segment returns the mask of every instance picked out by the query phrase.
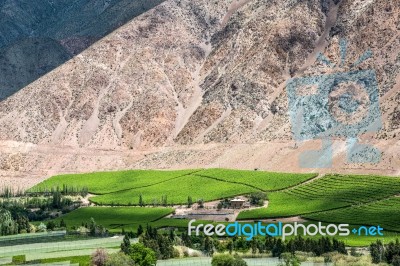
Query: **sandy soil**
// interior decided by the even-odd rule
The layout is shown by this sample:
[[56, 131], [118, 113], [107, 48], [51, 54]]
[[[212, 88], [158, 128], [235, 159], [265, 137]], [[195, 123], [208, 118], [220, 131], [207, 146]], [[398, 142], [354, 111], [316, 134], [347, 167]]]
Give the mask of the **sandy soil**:
[[221, 25], [222, 28], [226, 26], [229, 20], [236, 11], [237, 11], [246, 4], [252, 1], [253, 0], [233, 0], [229, 8], [227, 13], [222, 20]]
[[311, 141], [299, 144], [299, 148], [295, 148], [295, 141], [246, 144], [218, 144], [166, 147], [147, 150], [131, 150], [125, 149], [115, 150], [82, 148], [46, 145], [37, 145], [14, 142], [0, 142], [0, 147], [2, 158], [0, 174], [0, 186], [11, 186], [17, 189], [28, 188], [53, 175], [67, 173], [77, 173], [99, 171], [130, 169], [170, 169], [209, 168], [258, 169], [267, 171], [290, 172], [317, 172], [321, 174], [331, 173], [358, 174], [368, 174], [400, 176], [400, 141], [393, 140], [389, 141], [376, 141], [372, 143], [383, 152], [381, 163], [375, 164], [347, 164], [346, 159], [346, 146], [344, 141], [336, 140], [334, 144], [334, 156], [332, 168], [322, 169], [309, 169], [300, 167], [298, 159], [302, 151], [319, 149], [321, 141]]

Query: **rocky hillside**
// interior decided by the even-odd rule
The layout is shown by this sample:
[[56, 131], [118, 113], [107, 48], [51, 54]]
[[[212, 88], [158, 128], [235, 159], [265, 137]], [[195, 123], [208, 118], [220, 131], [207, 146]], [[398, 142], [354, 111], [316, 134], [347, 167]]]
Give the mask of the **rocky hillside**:
[[[376, 69], [384, 128], [377, 134], [366, 138], [385, 151], [381, 164], [354, 167], [345, 164], [343, 144], [337, 144], [337, 170], [355, 169], [359, 171], [379, 169], [390, 174], [399, 174], [400, 104], [400, 0], [350, 0], [334, 1], [312, 0], [254, 0], [210, 1], [168, 0], [119, 28], [67, 62], [0, 103], [0, 137], [7, 152], [2, 153], [3, 169], [15, 169], [14, 164], [21, 171], [52, 169], [52, 173], [135, 167], [144, 168], [218, 166], [250, 168], [257, 167], [270, 169], [299, 171], [294, 162], [300, 150], [294, 148], [289, 120], [286, 84], [291, 78], [318, 75], [354, 69], [352, 65], [369, 48], [375, 56], [356, 66], [356, 70]], [[338, 66], [341, 59], [339, 45], [341, 38], [348, 41], [346, 61], [340, 69], [329, 67], [316, 59], [320, 52]], [[113, 15], [102, 17], [88, 28], [93, 29], [112, 19]], [[76, 41], [62, 42], [58, 50], [74, 51], [69, 45]], [[47, 46], [37, 43], [38, 54]], [[308, 142], [309, 147], [319, 146], [318, 142]], [[82, 158], [86, 158], [88, 164], [82, 165]], [[66, 59], [49, 56], [61, 61]]]
[[2, 67], [0, 73], [0, 100], [5, 99], [17, 91], [65, 62], [73, 56], [79, 53], [98, 40], [135, 17], [161, 3], [161, 0], [77, 0], [72, 2], [68, 0], [47, 1], [11, 0], [1, 0], [0, 5], [0, 63]]

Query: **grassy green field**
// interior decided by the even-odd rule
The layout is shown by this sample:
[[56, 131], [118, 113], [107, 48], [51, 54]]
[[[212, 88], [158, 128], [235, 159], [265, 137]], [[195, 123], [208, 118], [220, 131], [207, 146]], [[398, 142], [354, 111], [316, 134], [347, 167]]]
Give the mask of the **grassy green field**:
[[308, 174], [277, 173], [270, 172], [256, 171], [243, 170], [221, 169], [208, 169], [201, 171], [194, 174], [195, 175], [205, 176], [208, 177], [223, 181], [251, 186], [266, 191], [271, 191], [278, 190], [290, 187], [298, 184], [318, 176], [319, 175], [314, 173]]
[[328, 175], [313, 182], [299, 186], [288, 191], [291, 194], [296, 196], [300, 199], [312, 199], [316, 200], [323, 199], [329, 199], [332, 201], [338, 201], [350, 204], [356, 204], [369, 202], [380, 199], [390, 197], [399, 193], [400, 191], [400, 178], [396, 177], [372, 176], [342, 175]]
[[43, 243], [36, 243], [12, 246], [8, 246], [0, 248], [0, 257], [10, 257], [25, 254], [27, 261], [42, 259], [58, 258], [74, 256], [84, 256], [91, 255], [97, 248], [101, 247], [106, 249], [110, 252], [117, 252], [116, 247], [119, 247], [124, 237], [120, 236], [118, 237], [99, 238], [86, 240], [66, 241]]
[[[253, 191], [258, 190], [269, 191], [278, 190], [293, 186], [316, 176], [316, 174], [298, 174], [274, 173], [259, 171], [233, 170], [225, 169], [201, 169], [197, 170], [160, 171], [148, 170], [137, 170], [110, 172], [103, 172], [83, 174], [75, 174], [54, 176], [31, 188], [28, 192], [40, 192], [53, 190], [59, 187], [60, 189], [64, 186], [79, 188], [87, 187], [90, 193], [100, 195], [128, 191], [128, 190], [145, 189], [148, 187], [155, 187], [150, 193], [156, 192], [160, 196], [170, 186], [177, 187], [184, 183], [189, 190], [191, 187], [188, 177], [192, 178], [196, 186], [200, 181], [205, 181], [221, 186], [225, 183], [230, 189], [237, 187], [235, 190], [240, 192], [246, 187], [248, 187], [247, 191]], [[184, 198], [188, 196], [186, 191]], [[215, 187], [210, 190], [216, 190]], [[211, 194], [215, 194], [210, 191]], [[234, 193], [229, 194], [234, 195]]]
[[332, 210], [330, 209], [346, 206], [346, 204], [341, 202], [335, 202], [328, 199], [320, 199], [316, 200], [312, 199], [301, 199], [285, 192], [278, 192], [269, 194], [269, 204], [267, 208], [260, 208], [252, 210], [247, 211], [243, 211], [239, 214], [238, 219], [243, 220], [253, 219], [272, 218], [278, 218], [296, 216], [308, 213], [312, 213], [317, 211], [326, 210]]
[[143, 199], [146, 204], [151, 204], [154, 202], [161, 204], [161, 196], [167, 196], [167, 204], [186, 204], [187, 202], [188, 196], [190, 196], [195, 200], [202, 199], [207, 201], [249, 193], [257, 191], [257, 190], [249, 186], [220, 181], [200, 176], [191, 175], [187, 175], [158, 184], [146, 187], [102, 195], [91, 198], [91, 201], [98, 204], [110, 204], [127, 205], [138, 204], [139, 196], [142, 195]]
[[80, 266], [88, 266], [90, 265], [91, 257], [89, 256], [73, 256], [69, 257], [53, 258], [47, 259], [43, 259], [39, 260], [41, 264], [48, 263], [64, 262], [68, 261], [73, 264], [77, 264]]
[[400, 193], [400, 178], [394, 177], [366, 176], [327, 175], [314, 181], [297, 186], [281, 192], [273, 192], [268, 195], [270, 200], [268, 208], [264, 208], [241, 212], [238, 218], [243, 219], [277, 218], [301, 215], [324, 211], [376, 201], [390, 197]]
[[[103, 225], [105, 227], [111, 232], [120, 234], [122, 229], [135, 232], [141, 224], [144, 228], [148, 224], [154, 227], [159, 228], [170, 227], [183, 228], [187, 228], [188, 221], [184, 219], [177, 219], [163, 218], [167, 215], [173, 212], [172, 208], [135, 207], [134, 207], [87, 207], [78, 209], [53, 220], [58, 224], [62, 218], [66, 222], [68, 229], [81, 226], [82, 222], [89, 222], [93, 217], [97, 224]], [[196, 223], [207, 223], [207, 221], [199, 221]]]
[[100, 172], [81, 174], [60, 175], [52, 177], [35, 186], [28, 191], [33, 192], [40, 192], [57, 188], [58, 187], [62, 188], [65, 185], [72, 187], [80, 188], [87, 187], [90, 193], [97, 194], [103, 194], [115, 192], [134, 188], [138, 188], [152, 185], [196, 172], [197, 170], [162, 171], [150, 170], [130, 170], [128, 171]]
[[136, 207], [89, 207], [78, 209], [54, 220], [58, 223], [63, 218], [69, 228], [73, 226], [77, 227], [81, 225], [82, 222], [89, 222], [92, 217], [99, 224], [103, 225], [108, 229], [119, 228], [118, 231], [122, 228], [130, 228], [135, 229], [140, 223], [144, 226], [148, 223], [156, 221], [173, 212], [173, 209], [169, 208], [154, 208], [148, 207], [144, 208]]
[[[400, 194], [400, 178], [379, 176], [332, 175], [316, 178], [317, 174], [292, 174], [222, 169], [201, 169], [199, 170], [165, 171], [155, 171], [139, 170], [116, 172], [57, 176], [49, 179], [34, 187], [30, 191], [42, 191], [53, 187], [66, 185], [73, 186], [88, 187], [88, 191], [98, 195], [91, 198], [92, 202], [104, 205], [139, 205], [139, 195], [147, 205], [162, 204], [162, 198], [167, 198], [167, 204], [186, 204], [189, 195], [194, 201], [201, 199], [207, 201], [247, 194], [258, 191], [266, 191], [270, 202], [267, 208], [260, 208], [241, 212], [237, 218], [241, 220], [252, 220], [298, 216], [311, 220], [333, 223], [347, 223], [357, 225], [380, 225], [387, 230], [394, 231], [385, 233], [385, 238], [394, 239], [400, 231], [400, 199], [395, 196]], [[188, 220], [168, 219], [162, 217], [174, 211], [170, 208], [107, 207], [91, 207], [79, 209], [63, 216], [68, 226], [79, 226], [84, 221], [88, 221], [92, 217], [98, 222], [112, 231], [118, 232], [123, 228], [127, 230], [136, 230], [139, 224], [149, 224], [155, 227], [177, 227], [186, 228]], [[345, 239], [349, 245], [367, 245], [377, 237], [360, 237], [350, 236]]]

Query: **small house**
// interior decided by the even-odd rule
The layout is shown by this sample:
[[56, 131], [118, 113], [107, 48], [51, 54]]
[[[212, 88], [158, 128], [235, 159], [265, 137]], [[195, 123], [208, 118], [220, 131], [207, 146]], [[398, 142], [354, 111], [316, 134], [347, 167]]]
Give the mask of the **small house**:
[[230, 204], [231, 208], [238, 209], [242, 208], [244, 204], [246, 201], [242, 199], [234, 198], [236, 199], [232, 199], [230, 202]]

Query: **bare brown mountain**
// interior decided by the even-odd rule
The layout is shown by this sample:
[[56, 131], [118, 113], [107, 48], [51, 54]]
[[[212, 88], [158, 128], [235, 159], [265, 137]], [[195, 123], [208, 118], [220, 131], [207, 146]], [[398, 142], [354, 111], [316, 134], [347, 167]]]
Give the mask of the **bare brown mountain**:
[[6, 182], [17, 182], [23, 179], [22, 186], [28, 186], [49, 175], [62, 172], [75, 172], [130, 168], [233, 167], [242, 168], [259, 168], [278, 171], [313, 171], [299, 168], [297, 158], [302, 150], [319, 147], [319, 141], [310, 141], [297, 148], [292, 139], [285, 85], [290, 78], [329, 73], [333, 70], [316, 61], [317, 53], [323, 53], [333, 62], [340, 62], [339, 39], [346, 39], [349, 44], [345, 70], [370, 48], [375, 56], [359, 65], [357, 69], [373, 69], [377, 70], [381, 108], [384, 127], [378, 134], [362, 137], [362, 141], [372, 142], [384, 152], [380, 164], [349, 165], [345, 161], [345, 148], [342, 140], [335, 141], [334, 168], [320, 171], [371, 173], [399, 175], [400, 169], [400, 0], [348, 0], [336, 1], [302, 0], [282, 1], [274, 0], [210, 1], [168, 0], [118, 29], [69, 61], [0, 103], [0, 173]]

